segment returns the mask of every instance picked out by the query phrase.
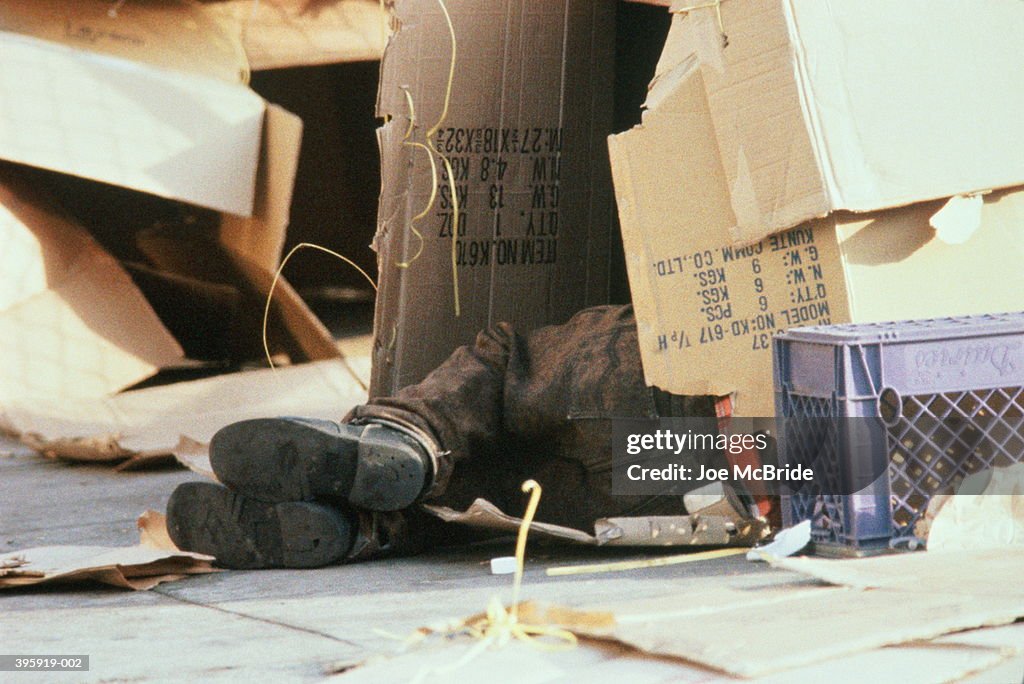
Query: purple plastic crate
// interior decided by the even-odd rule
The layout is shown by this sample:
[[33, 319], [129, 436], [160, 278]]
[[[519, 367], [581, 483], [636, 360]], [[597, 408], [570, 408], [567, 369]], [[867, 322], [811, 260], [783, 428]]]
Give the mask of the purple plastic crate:
[[[819, 552], [857, 555], [896, 548], [919, 548], [922, 543], [914, 530], [933, 494], [953, 491], [965, 475], [988, 468], [1024, 461], [1024, 312], [1005, 314], [867, 324], [849, 324], [795, 328], [774, 337], [773, 350], [777, 415], [786, 418], [821, 418], [826, 420], [786, 420], [779, 434], [780, 459], [793, 462], [815, 458], [824, 476], [811, 488], [783, 497], [783, 516], [786, 526], [811, 518], [813, 540]], [[851, 438], [848, 418], [867, 418], [855, 444]], [[872, 482], [864, 487], [849, 487], [867, 480]]]

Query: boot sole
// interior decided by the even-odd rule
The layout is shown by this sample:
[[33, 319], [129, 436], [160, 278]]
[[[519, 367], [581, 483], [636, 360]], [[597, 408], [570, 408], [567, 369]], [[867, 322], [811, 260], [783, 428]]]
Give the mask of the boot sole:
[[338, 510], [324, 505], [304, 502], [286, 502], [274, 504], [253, 500], [214, 483], [190, 482], [178, 486], [172, 494], [167, 507], [167, 526], [171, 539], [180, 549], [214, 556], [221, 566], [237, 569], [275, 568], [314, 568], [336, 563], [343, 560], [353, 541], [353, 528], [348, 518]]
[[222, 483], [251, 497], [271, 502], [292, 501], [311, 501], [318, 498], [332, 497], [344, 500], [353, 506], [376, 511], [395, 511], [412, 505], [421, 493], [428, 475], [426, 463], [410, 440], [399, 433], [377, 425], [355, 426], [326, 421], [296, 418], [267, 418], [242, 421], [222, 428], [211, 440], [210, 457], [213, 470]]

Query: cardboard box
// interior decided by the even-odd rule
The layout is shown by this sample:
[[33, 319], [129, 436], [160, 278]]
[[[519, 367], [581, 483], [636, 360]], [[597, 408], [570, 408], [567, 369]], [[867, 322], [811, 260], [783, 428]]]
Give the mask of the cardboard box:
[[[1024, 29], [1024, 3], [1008, 1], [966, 6], [951, 0], [910, 0], [896, 3], [880, 0], [725, 0], [719, 3], [676, 2], [672, 7], [698, 6], [694, 11], [677, 15], [648, 101], [652, 108], [699, 71], [702, 105], [707, 108], [734, 218], [730, 238], [744, 244], [837, 210], [869, 211], [969, 193], [1024, 184], [1024, 144], [1019, 113], [1024, 110], [1024, 72], [1018, 68], [1019, 41]], [[679, 151], [695, 143], [680, 131]]]
[[[398, 0], [394, 3], [393, 32], [383, 58], [378, 114], [389, 121], [378, 131], [382, 158], [382, 188], [376, 244], [380, 277], [375, 326], [374, 368], [370, 394], [387, 394], [423, 378], [458, 346], [472, 342], [478, 330], [506, 320], [522, 331], [565, 320], [584, 306], [607, 302], [613, 218], [605, 136], [611, 131], [614, 51], [614, 3], [601, 0], [515, 0], [504, 3], [474, 0], [447, 3], [455, 33], [456, 59], [447, 110], [445, 106], [452, 42], [443, 13], [436, 0]], [[413, 218], [429, 205], [433, 183], [428, 152], [417, 144], [437, 150], [437, 198], [427, 215], [414, 223]], [[452, 195], [440, 156], [449, 157], [460, 214], [456, 219]], [[452, 257], [455, 238], [460, 310], [456, 317]]]
[[[7, 361], [0, 370], [0, 402], [104, 398], [167, 368], [195, 366], [166, 327], [182, 331], [198, 324], [200, 303], [184, 294], [209, 293], [209, 302], [235, 295], [246, 310], [246, 328], [227, 326], [226, 335], [246, 339], [251, 354], [232, 363], [260, 362], [262, 305], [284, 243], [302, 123], [283, 109], [268, 104], [239, 82], [239, 50], [230, 46], [216, 23], [190, 5], [130, 3], [111, 16], [109, 3], [43, 1], [35, 4], [3, 2], [0, 23], [0, 157], [20, 164], [0, 163], [0, 226], [4, 247], [0, 257], [0, 324]], [[286, 282], [281, 281], [271, 310], [270, 341], [272, 352], [287, 354], [292, 361], [338, 358], [332, 337]], [[203, 220], [196, 224], [147, 225], [145, 196], [135, 190], [189, 202], [149, 199]], [[105, 239], [145, 256], [145, 263], [126, 263], [132, 275], [82, 226], [94, 219], [106, 229]], [[183, 320], [167, 321], [158, 301], [176, 298]], [[230, 208], [239, 214], [207, 212], [197, 207]], [[113, 218], [117, 213], [124, 235], [116, 234]], [[65, 191], [61, 201], [41, 190]], [[238, 133], [220, 138], [224, 124]], [[74, 176], [125, 186], [129, 191]], [[147, 302], [137, 285], [146, 282]]]
[[[691, 51], [695, 19], [700, 24], [715, 21], [711, 16], [676, 17], [641, 126], [609, 139], [612, 167], [647, 383], [678, 394], [736, 394], [737, 416], [773, 416], [770, 334], [795, 325], [903, 319], [1024, 309], [1024, 272], [1018, 266], [1024, 254], [1019, 225], [1024, 223], [1024, 190], [996, 191], [977, 201], [973, 234], [967, 231], [962, 244], [952, 244], [937, 237], [935, 214], [945, 207], [943, 200], [856, 214], [835, 210], [835, 198], [798, 181], [800, 178], [821, 180], [813, 168], [817, 159], [806, 148], [805, 165], [795, 164], [799, 127], [789, 129], [785, 107], [770, 116], [763, 108], [796, 83], [783, 79], [769, 87], [766, 74], [776, 57], [789, 59], [783, 34], [768, 40], [777, 2], [722, 3], [729, 48], [711, 50], [710, 56]], [[858, 202], [856, 209], [880, 207], [972, 188], [959, 180], [982, 177], [974, 161], [956, 178], [911, 118], [920, 110], [887, 109], [893, 118], [882, 122], [859, 107], [836, 116], [835, 121], [864, 130], [863, 141], [876, 141], [849, 153], [858, 160], [877, 143], [880, 125], [890, 138], [906, 132], [899, 152], [917, 165], [915, 188], [899, 200], [888, 191], [872, 196], [879, 207]], [[747, 107], [762, 111], [760, 150], [765, 159], [781, 154], [780, 168], [789, 170], [788, 182], [766, 175], [753, 188], [797, 188], [809, 191], [776, 194], [768, 214], [755, 211], [757, 231], [738, 232], [736, 159], [728, 154], [721, 122], [731, 117], [736, 124], [755, 122]], [[979, 158], [997, 158], [1001, 178], [988, 176], [988, 187], [1013, 184], [1024, 166], [1024, 157], [1013, 151], [1023, 137], [1011, 135], [1004, 103], [989, 102], [992, 120], [1006, 135], [1007, 154], [998, 156], [975, 137]], [[732, 72], [732, 55], [745, 55], [751, 69], [760, 53], [764, 71], [730, 89], [717, 91], [713, 85]], [[855, 38], [842, 46], [861, 56], [845, 66], [852, 71], [890, 59], [882, 50], [874, 61], [865, 60]], [[954, 85], [937, 86], [931, 99], [945, 98], [958, 105], [965, 97], [955, 94]], [[753, 243], [735, 243], [737, 236], [787, 227]], [[873, 33], [864, 27], [868, 45], [893, 28], [882, 21]], [[856, 3], [820, 2], [822, 6], [835, 6], [838, 22]], [[960, 139], [943, 148], [942, 154], [968, 155]], [[801, 1], [783, 3], [788, 11], [811, 11]], [[902, 16], [904, 4], [886, 6], [887, 15]], [[909, 30], [907, 40], [928, 32]], [[897, 179], [911, 162], [898, 165]], [[881, 175], [889, 166], [870, 167]], [[883, 189], [896, 187], [888, 182], [875, 186]], [[827, 217], [805, 221], [809, 214]]]

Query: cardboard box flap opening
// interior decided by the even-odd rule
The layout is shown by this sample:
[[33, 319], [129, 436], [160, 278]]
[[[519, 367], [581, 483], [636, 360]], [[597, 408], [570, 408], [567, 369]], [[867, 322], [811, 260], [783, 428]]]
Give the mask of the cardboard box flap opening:
[[[0, 158], [129, 188], [241, 216], [252, 215], [255, 179], [266, 102], [245, 86], [203, 74], [170, 69], [61, 42], [6, 30], [0, 32]], [[62, 6], [68, 21], [74, 16], [72, 3], [53, 3], [54, 7]], [[185, 39], [191, 35], [182, 23]]]
[[0, 171], [0, 267], [0, 353], [5, 361], [0, 376], [0, 403], [46, 397], [55, 401], [108, 395], [156, 373], [159, 368], [180, 362], [183, 351], [162, 325], [153, 310], [121, 266], [82, 228], [54, 208], [54, 203], [34, 186], [5, 166]]
[[[736, 222], [732, 240], [747, 243], [837, 210], [864, 212], [1024, 183], [1024, 127], [1017, 113], [1024, 109], [1024, 74], [1016, 64], [1020, 34], [1024, 34], [1024, 3], [997, 2], [968, 6], [951, 0], [906, 2], [818, 0], [725, 0], [720, 6], [728, 47], [724, 46], [714, 6], [676, 15], [668, 38], [661, 75], [690, 55], [699, 61]], [[660, 106], [657, 88], [651, 106]]]

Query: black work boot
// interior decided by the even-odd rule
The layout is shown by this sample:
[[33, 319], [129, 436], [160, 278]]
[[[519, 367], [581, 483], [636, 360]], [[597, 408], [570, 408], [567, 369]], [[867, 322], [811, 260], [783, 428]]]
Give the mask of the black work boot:
[[214, 556], [219, 564], [225, 567], [239, 569], [272, 568], [313, 568], [340, 562], [352, 548], [357, 530], [356, 518], [328, 505], [306, 502], [290, 502], [270, 503], [249, 498], [214, 483], [188, 482], [178, 486], [171, 495], [167, 509], [167, 529], [172, 540], [180, 549]]
[[402, 427], [379, 423], [351, 424], [303, 418], [282, 417], [241, 421], [224, 427], [214, 435], [210, 445], [210, 463], [220, 482], [247, 496], [268, 502], [307, 501], [327, 497], [340, 499], [355, 507], [376, 511], [395, 511], [412, 505], [430, 484], [433, 473], [433, 455], [436, 451], [426, 438]]

